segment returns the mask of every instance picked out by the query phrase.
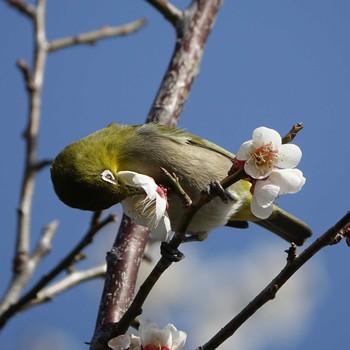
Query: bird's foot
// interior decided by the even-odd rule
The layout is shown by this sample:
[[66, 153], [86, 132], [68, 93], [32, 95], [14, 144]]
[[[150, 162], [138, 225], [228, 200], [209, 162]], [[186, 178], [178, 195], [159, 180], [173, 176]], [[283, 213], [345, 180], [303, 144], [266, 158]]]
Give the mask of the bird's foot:
[[171, 247], [169, 243], [167, 242], [162, 242], [160, 248], [161, 253], [162, 257], [163, 257], [171, 262], [178, 262], [185, 258], [185, 255], [176, 248]]
[[220, 183], [221, 182], [214, 180], [216, 181], [212, 181], [207, 187], [206, 192], [208, 195], [214, 195], [219, 197], [224, 203], [228, 203], [229, 201], [233, 201], [236, 199], [235, 198], [228, 190], [224, 189]]

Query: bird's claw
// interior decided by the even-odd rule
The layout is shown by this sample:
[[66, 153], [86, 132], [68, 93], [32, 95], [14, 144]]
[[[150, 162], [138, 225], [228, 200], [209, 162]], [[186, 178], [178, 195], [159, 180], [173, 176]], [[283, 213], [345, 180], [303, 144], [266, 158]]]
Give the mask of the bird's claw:
[[176, 248], [171, 247], [169, 243], [165, 242], [162, 242], [160, 247], [161, 255], [165, 258], [171, 262], [178, 262], [185, 258], [185, 255]]
[[219, 197], [224, 203], [228, 203], [230, 201], [234, 201], [235, 199], [235, 197], [227, 190], [223, 188], [219, 181], [212, 181], [208, 186], [206, 190], [207, 194], [210, 195], [215, 195]]

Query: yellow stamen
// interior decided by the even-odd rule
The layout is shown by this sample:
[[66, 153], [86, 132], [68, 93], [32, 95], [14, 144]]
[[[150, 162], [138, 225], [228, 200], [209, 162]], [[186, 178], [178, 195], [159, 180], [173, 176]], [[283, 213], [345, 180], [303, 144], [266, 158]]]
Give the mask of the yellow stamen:
[[274, 150], [272, 146], [272, 145], [271, 141], [270, 143], [262, 146], [256, 149], [255, 150], [252, 156], [254, 159], [254, 163], [257, 168], [264, 169], [268, 169], [273, 167], [274, 163], [274, 161], [277, 157], [277, 151]]

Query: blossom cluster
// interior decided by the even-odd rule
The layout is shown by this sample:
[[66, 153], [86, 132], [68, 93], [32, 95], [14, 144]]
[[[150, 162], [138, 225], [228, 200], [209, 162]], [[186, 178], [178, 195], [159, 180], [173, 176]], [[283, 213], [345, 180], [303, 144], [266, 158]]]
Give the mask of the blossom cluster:
[[109, 340], [108, 345], [112, 350], [182, 350], [185, 344], [187, 336], [185, 332], [177, 330], [173, 324], [169, 324], [162, 329], [159, 329], [157, 324], [147, 319], [140, 322], [139, 332], [140, 336], [136, 336], [132, 334], [124, 334]]
[[275, 199], [279, 196], [285, 194], [291, 194], [300, 191], [305, 182], [305, 178], [300, 170], [296, 168], [301, 159], [302, 153], [299, 147], [294, 144], [282, 144], [282, 139], [279, 133], [275, 130], [264, 127], [259, 127], [253, 131], [252, 139], [243, 143], [238, 152], [236, 158], [243, 163], [244, 169], [247, 175], [251, 177], [253, 184], [251, 190], [253, 195], [251, 203], [251, 209], [253, 214], [260, 219], [266, 219], [271, 215]]

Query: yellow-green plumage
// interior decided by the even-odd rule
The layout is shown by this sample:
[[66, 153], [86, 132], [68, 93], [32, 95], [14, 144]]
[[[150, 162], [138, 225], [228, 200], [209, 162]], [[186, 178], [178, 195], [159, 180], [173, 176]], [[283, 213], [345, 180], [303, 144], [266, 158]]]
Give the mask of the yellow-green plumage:
[[[66, 147], [56, 158], [51, 169], [51, 176], [56, 193], [63, 202], [72, 207], [87, 210], [103, 210], [136, 193], [134, 189], [126, 186], [121, 182], [114, 185], [103, 180], [100, 175], [106, 169], [110, 170], [118, 181], [118, 172], [128, 170], [152, 176], [158, 184], [166, 184], [167, 180], [161, 167], [177, 175], [185, 191], [194, 199], [210, 182], [223, 180], [232, 165], [233, 154], [214, 144], [184, 131], [155, 124], [149, 124], [133, 126], [127, 126], [116, 124], [112, 124], [105, 128], [100, 130]], [[206, 205], [196, 214], [189, 227], [189, 232], [194, 233], [208, 232], [216, 227], [227, 224], [234, 227], [245, 226], [244, 221], [253, 221], [267, 228], [287, 240], [300, 244], [312, 234], [309, 228], [301, 221], [276, 207], [271, 217], [266, 220], [259, 220], [250, 212], [250, 202], [251, 198], [249, 182], [241, 180], [228, 188], [234, 199], [228, 203], [224, 203], [217, 197]], [[176, 195], [170, 193], [168, 211], [173, 231], [177, 227], [183, 208], [182, 203]]]

